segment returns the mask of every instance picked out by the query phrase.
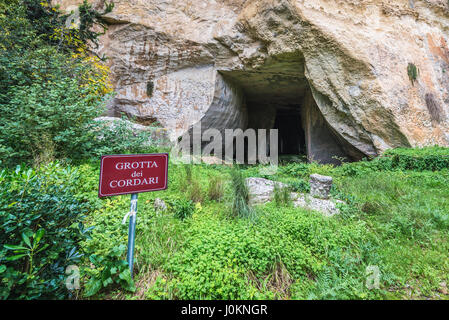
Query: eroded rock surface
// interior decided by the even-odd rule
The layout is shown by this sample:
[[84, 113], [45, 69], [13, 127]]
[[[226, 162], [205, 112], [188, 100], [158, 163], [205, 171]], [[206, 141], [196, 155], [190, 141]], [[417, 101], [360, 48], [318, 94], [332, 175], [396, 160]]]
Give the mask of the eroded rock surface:
[[[303, 127], [309, 158], [330, 163], [333, 155], [358, 159], [364, 156], [374, 156], [388, 148], [402, 146], [449, 145], [449, 3], [445, 0], [295, 0], [185, 0], [114, 0], [115, 9], [105, 16], [110, 25], [107, 33], [101, 38], [100, 53], [108, 56], [112, 80], [118, 95], [110, 104], [110, 116], [123, 112], [136, 117], [143, 123], [157, 121], [170, 131], [172, 141], [200, 120], [204, 125], [233, 128], [273, 128], [279, 111], [297, 113], [298, 125]], [[412, 85], [407, 72], [408, 64], [414, 64], [419, 70], [417, 81]], [[56, 0], [66, 9], [74, 9], [82, 0]], [[101, 8], [104, 0], [94, 2]]]

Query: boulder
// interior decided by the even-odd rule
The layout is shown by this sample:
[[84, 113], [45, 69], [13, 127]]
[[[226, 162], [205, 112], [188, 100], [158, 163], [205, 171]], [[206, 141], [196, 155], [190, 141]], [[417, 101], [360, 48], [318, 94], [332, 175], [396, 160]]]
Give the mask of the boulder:
[[275, 182], [267, 179], [261, 178], [246, 178], [246, 182], [249, 192], [250, 204], [254, 205], [257, 204], [263, 204], [269, 202], [273, 200], [275, 186], [276, 184], [279, 188], [283, 188], [287, 187], [287, 185], [279, 182]]
[[333, 180], [332, 177], [320, 175], [318, 174], [312, 174], [310, 177], [310, 192], [311, 196], [316, 198], [323, 199], [329, 199], [330, 192], [332, 185]]
[[[281, 188], [289, 187], [286, 184], [262, 178], [247, 178], [246, 183], [248, 187], [251, 205], [257, 205], [264, 204], [273, 200], [275, 185]], [[292, 202], [295, 207], [299, 207], [320, 212], [327, 216], [332, 216], [339, 213], [337, 206], [338, 203], [345, 203], [339, 200], [319, 199], [314, 197], [309, 194], [291, 193]]]

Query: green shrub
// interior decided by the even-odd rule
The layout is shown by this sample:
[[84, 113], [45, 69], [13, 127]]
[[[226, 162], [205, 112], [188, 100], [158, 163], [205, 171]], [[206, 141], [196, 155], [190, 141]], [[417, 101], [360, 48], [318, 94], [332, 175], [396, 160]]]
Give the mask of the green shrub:
[[131, 275], [127, 261], [122, 259], [126, 251], [126, 245], [121, 245], [112, 248], [106, 256], [91, 255], [89, 259], [95, 268], [90, 270], [89, 269], [90, 278], [86, 286], [85, 296], [89, 297], [95, 295], [101, 290], [110, 287], [117, 286], [129, 291], [134, 292], [136, 289], [134, 282]]
[[413, 148], [400, 148], [388, 150], [381, 156], [369, 161], [370, 160], [365, 160], [358, 162], [344, 164], [335, 170], [344, 174], [342, 175], [352, 176], [363, 175], [378, 171], [412, 170], [415, 171], [438, 171], [446, 169], [449, 169], [449, 148], [434, 146], [435, 147]]
[[52, 7], [50, 1], [31, 0], [21, 1], [13, 0], [0, 6], [0, 106], [2, 113], [0, 120], [0, 155], [5, 165], [12, 166], [17, 163], [34, 161], [38, 164], [47, 162], [55, 158], [78, 158], [85, 154], [86, 145], [90, 142], [92, 136], [87, 128], [92, 119], [102, 112], [102, 103], [111, 91], [108, 81], [108, 69], [100, 63], [98, 58], [89, 56], [85, 41], [94, 40], [97, 33], [89, 31], [97, 19], [86, 18], [85, 14], [92, 14], [88, 9], [80, 18], [85, 22], [80, 30], [65, 28], [65, 17]]
[[0, 233], [0, 264], [3, 268], [0, 290], [0, 297], [11, 299], [50, 299], [67, 297], [67, 291], [64, 284], [66, 267], [79, 261], [80, 255], [78, 251], [78, 243], [85, 238], [88, 231], [83, 228], [82, 223], [85, 215], [90, 209], [89, 204], [75, 196], [76, 191], [70, 181], [79, 179], [78, 173], [69, 167], [64, 168], [57, 164], [52, 164], [38, 171], [18, 166], [15, 170], [3, 170], [0, 174], [0, 225], [3, 229]]
[[91, 95], [88, 89], [80, 88], [79, 82], [68, 75], [49, 83], [34, 83], [30, 86], [14, 87], [9, 90], [9, 102], [1, 105], [3, 116], [0, 121], [0, 156], [7, 160], [7, 164], [33, 160], [37, 163], [63, 157], [77, 158], [85, 152], [85, 145], [91, 140], [91, 136], [85, 130], [92, 117], [99, 115], [102, 111], [99, 107], [100, 97]]
[[303, 179], [299, 179], [289, 183], [289, 187], [291, 188], [293, 192], [304, 193], [309, 193], [310, 191], [310, 184]]
[[176, 200], [174, 203], [173, 208], [175, 215], [176, 218], [183, 220], [187, 218], [191, 217], [195, 209], [194, 205], [193, 205], [192, 201], [184, 200]]
[[417, 80], [419, 74], [419, 70], [414, 63], [409, 63], [407, 69], [407, 71], [409, 78], [413, 85]]
[[162, 141], [155, 138], [154, 135], [153, 128], [148, 128], [148, 131], [138, 131], [132, 128], [132, 123], [123, 119], [124, 120], [118, 119], [112, 123], [101, 121], [91, 122], [88, 127], [89, 133], [84, 135], [90, 139], [87, 139], [82, 146], [84, 154], [79, 155], [83, 158], [98, 158], [102, 155], [111, 154], [127, 154], [150, 153], [158, 152], [162, 150]]
[[408, 170], [423, 171], [427, 170], [434, 171], [438, 171], [444, 169], [449, 169], [449, 148], [445, 148], [436, 146], [435, 147], [413, 148], [402, 148], [385, 151], [384, 157], [388, 158], [391, 162], [392, 167], [396, 169]]

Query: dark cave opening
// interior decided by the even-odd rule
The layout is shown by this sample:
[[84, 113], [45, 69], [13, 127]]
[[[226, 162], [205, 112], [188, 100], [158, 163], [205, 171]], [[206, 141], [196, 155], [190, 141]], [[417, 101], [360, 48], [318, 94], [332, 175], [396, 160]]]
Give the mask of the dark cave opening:
[[276, 110], [276, 115], [273, 129], [278, 129], [278, 149], [279, 155], [306, 155], [306, 148], [305, 133], [302, 127], [301, 113], [300, 106], [295, 106], [292, 108], [280, 108]]
[[[278, 129], [278, 156], [289, 156], [293, 159], [305, 159], [322, 163], [339, 164], [343, 161], [357, 161], [362, 159], [363, 155], [360, 151], [345, 140], [326, 120], [315, 100], [309, 82], [304, 75], [304, 58], [300, 55], [291, 54], [280, 57], [272, 58], [263, 65], [253, 69], [229, 71], [220, 71], [220, 74], [230, 87], [235, 88], [243, 97], [243, 105], [241, 109], [240, 117], [247, 120], [245, 125], [240, 129], [263, 129], [267, 130]], [[217, 108], [211, 113], [211, 118], [224, 110]], [[270, 150], [269, 141], [266, 150]]]

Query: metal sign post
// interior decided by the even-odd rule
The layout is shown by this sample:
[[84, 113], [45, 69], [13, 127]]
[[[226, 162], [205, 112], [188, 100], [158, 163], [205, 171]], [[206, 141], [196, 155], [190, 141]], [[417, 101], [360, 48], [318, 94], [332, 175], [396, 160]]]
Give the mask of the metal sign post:
[[166, 190], [168, 183], [168, 153], [163, 154], [150, 154], [128, 155], [112, 155], [102, 156], [101, 161], [99, 188], [99, 198], [120, 195], [131, 194], [131, 203], [129, 213], [125, 215], [122, 223], [125, 224], [129, 216], [129, 225], [128, 244], [127, 261], [129, 265], [129, 269], [132, 277], [133, 271], [135, 240], [136, 222], [138, 193], [162, 190]]
[[137, 213], [137, 208], [138, 194], [132, 194], [131, 197], [131, 204], [129, 218], [129, 224], [128, 243], [127, 260], [129, 267], [131, 275], [132, 278], [133, 276], [133, 266], [134, 258], [135, 236], [136, 223]]

